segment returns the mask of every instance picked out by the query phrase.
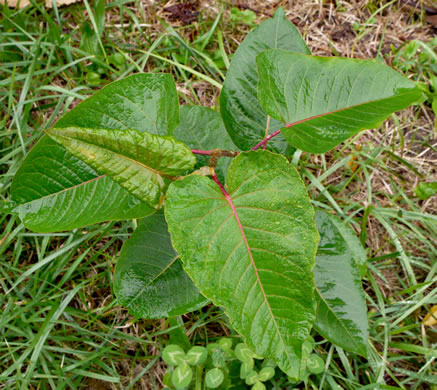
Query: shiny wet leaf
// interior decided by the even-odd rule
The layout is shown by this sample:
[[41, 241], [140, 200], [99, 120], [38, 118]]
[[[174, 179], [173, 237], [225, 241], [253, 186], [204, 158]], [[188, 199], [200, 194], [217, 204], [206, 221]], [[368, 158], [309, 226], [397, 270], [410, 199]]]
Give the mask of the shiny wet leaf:
[[51, 128], [46, 133], [54, 140], [67, 149], [71, 154], [85, 162], [100, 174], [109, 176], [138, 199], [148, 203], [152, 207], [159, 207], [169, 184], [180, 175], [194, 167], [195, 163], [195, 158], [190, 149], [172, 137], [161, 136], [135, 130], [116, 130], [81, 128], [68, 127], [70, 128]]
[[290, 127], [281, 129], [281, 133], [290, 144], [302, 150], [313, 153], [324, 153], [362, 130], [376, 127], [391, 114], [404, 108], [419, 100], [422, 94], [416, 84], [387, 66], [371, 61], [331, 57], [318, 57], [282, 50], [272, 49], [259, 54], [257, 60], [259, 74], [258, 97], [261, 105], [268, 114]]
[[316, 223], [320, 235], [320, 239], [314, 271], [318, 305], [314, 327], [322, 335], [332, 342], [348, 351], [357, 353], [363, 356], [367, 355], [368, 324], [366, 304], [359, 271], [357, 263], [362, 261], [365, 254], [358, 238], [350, 231], [345, 234], [344, 229], [349, 230], [338, 218], [321, 211], [316, 211]]
[[182, 267], [181, 262], [171, 243], [166, 221], [161, 211], [142, 220], [130, 239], [125, 242], [122, 248], [121, 253], [116, 265], [114, 283], [115, 293], [120, 304], [128, 308], [131, 313], [140, 318], [159, 318], [184, 314], [204, 306], [209, 301], [202, 296]]
[[[144, 217], [155, 210], [145, 202], [141, 201], [109, 177], [98, 173], [95, 169], [71, 154], [62, 146], [46, 135], [31, 150], [14, 177], [11, 188], [12, 199], [19, 205], [16, 210], [26, 227], [32, 230], [42, 232], [52, 232], [72, 229], [108, 220], [119, 220]], [[135, 129], [161, 135], [171, 135], [178, 122], [178, 102], [175, 84], [171, 76], [163, 74], [135, 74], [124, 79], [111, 83], [75, 107], [55, 124], [56, 127], [80, 127], [96, 129]]]
[[[248, 150], [264, 138], [266, 133], [270, 134], [282, 126], [281, 122], [272, 118], [268, 119], [266, 112], [260, 106], [257, 99], [258, 72], [255, 59], [258, 54], [267, 49], [276, 48], [284, 49], [302, 53], [310, 54], [310, 51], [294, 25], [286, 19], [283, 9], [279, 8], [272, 19], [265, 20], [250, 32], [235, 52], [220, 95], [220, 111], [226, 128], [234, 143], [242, 150]], [[289, 146], [282, 137], [278, 135], [269, 144], [275, 151], [285, 152]]]
[[174, 246], [180, 255], [186, 270], [198, 287], [202, 294], [211, 299], [216, 305], [223, 306], [234, 328], [243, 335], [248, 345], [259, 355], [273, 358], [288, 375], [297, 377], [299, 368], [292, 364], [301, 355], [301, 347], [313, 324], [315, 307], [314, 296], [314, 284], [311, 272], [317, 245], [318, 236], [313, 219], [314, 211], [310, 203], [305, 187], [296, 170], [284, 157], [267, 151], [259, 151], [241, 154], [232, 161], [227, 174], [227, 189], [232, 207], [216, 183], [207, 177], [189, 176], [170, 185], [167, 195], [165, 213]]

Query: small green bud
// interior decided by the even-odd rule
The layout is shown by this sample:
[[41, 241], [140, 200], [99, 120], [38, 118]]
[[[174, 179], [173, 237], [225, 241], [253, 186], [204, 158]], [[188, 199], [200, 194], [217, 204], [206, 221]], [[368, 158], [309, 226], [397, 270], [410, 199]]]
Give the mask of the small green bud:
[[185, 354], [182, 348], [177, 345], [173, 344], [171, 344], [164, 348], [164, 349], [162, 353], [162, 358], [168, 365], [175, 366], [180, 364], [184, 362], [185, 356]]
[[260, 382], [256, 382], [252, 387], [252, 390], [266, 390], [266, 388], [264, 384]]
[[187, 352], [186, 357], [186, 361], [188, 364], [193, 366], [202, 364], [206, 361], [208, 354], [208, 352], [206, 348], [199, 346], [194, 346]]
[[191, 368], [188, 364], [184, 363], [183, 363], [174, 369], [172, 376], [172, 382], [176, 389], [181, 389], [188, 386], [190, 383], [193, 377], [193, 372]]
[[100, 83], [101, 79], [99, 74], [95, 72], [88, 72], [86, 75], [86, 80], [88, 84], [95, 85]]
[[250, 370], [245, 379], [246, 384], [248, 385], [252, 385], [259, 381], [259, 376], [257, 372], [253, 370]]
[[219, 346], [225, 351], [229, 351], [232, 347], [232, 340], [229, 338], [221, 338], [218, 343]]
[[253, 358], [254, 357], [254, 353], [253, 352], [247, 345], [243, 343], [240, 343], [236, 346], [235, 351], [235, 355], [237, 359], [243, 362], [247, 361]]
[[120, 53], [115, 53], [109, 57], [109, 61], [113, 64], [118, 67], [122, 67], [125, 63], [126, 61], [124, 56]]
[[321, 374], [324, 370], [325, 363], [324, 362], [322, 358], [315, 354], [311, 354], [307, 361], [307, 368], [310, 373], [315, 374]]
[[211, 359], [212, 359], [212, 363], [214, 366], [215, 367], [224, 367], [225, 365], [226, 360], [225, 353], [221, 348], [217, 348], [212, 354]]
[[263, 367], [259, 373], [259, 380], [262, 382], [268, 381], [270, 379], [275, 375], [275, 369], [271, 367]]
[[218, 388], [223, 382], [224, 378], [224, 374], [222, 370], [218, 368], [215, 368], [208, 371], [205, 376], [205, 383], [207, 387], [212, 388]]
[[242, 362], [240, 369], [240, 377], [241, 379], [245, 379], [250, 371], [253, 369], [254, 365], [254, 360], [252, 359], [249, 360], [245, 362]]
[[211, 356], [212, 354], [215, 350], [220, 349], [220, 348], [219, 344], [215, 343], [210, 343], [212, 344], [208, 344], [206, 348]]

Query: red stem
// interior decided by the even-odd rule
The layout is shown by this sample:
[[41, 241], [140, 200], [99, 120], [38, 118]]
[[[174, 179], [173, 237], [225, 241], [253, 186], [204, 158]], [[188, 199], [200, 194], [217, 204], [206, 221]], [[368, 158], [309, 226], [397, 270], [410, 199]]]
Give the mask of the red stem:
[[193, 154], [206, 155], [214, 155], [217, 157], [223, 157], [221, 156], [230, 157], [236, 157], [239, 153], [240, 152], [225, 150], [218, 149], [208, 150], [201, 150], [193, 149], [191, 150]]
[[213, 151], [211, 150], [199, 150], [193, 149], [191, 150], [193, 154], [206, 155], [211, 155]]
[[[262, 293], [265, 301], [272, 317], [274, 318], [270, 304], [267, 298], [267, 295], [264, 289], [264, 287], [260, 280], [259, 271], [254, 260], [252, 250], [249, 244], [241, 222], [235, 207], [230, 196], [222, 185], [214, 172], [212, 179], [216, 182], [228, 203], [231, 208], [233, 215], [235, 218], [237, 223], [245, 245], [247, 250], [250, 261], [256, 276], [257, 282]], [[274, 319], [274, 323], [279, 333], [279, 327]]]
[[241, 233], [249, 254], [251, 261], [254, 266], [256, 272], [256, 268], [253, 260], [251, 251], [245, 234], [240, 220], [235, 207], [230, 196], [227, 192], [223, 185], [221, 183], [216, 175], [215, 171], [212, 177], [212, 178], [219, 187], [226, 200], [231, 208], [233, 214], [235, 218]]
[[230, 199], [229, 195], [222, 184], [221, 183], [216, 175], [215, 171], [212, 176], [212, 178], [216, 183], [219, 187], [225, 197], [228, 201], [229, 202], [228, 198]]
[[264, 145], [271, 139], [280, 133], [280, 130], [278, 130], [268, 136], [264, 139], [258, 143], [258, 144], [251, 148], [251, 150], [256, 150], [263, 145]]

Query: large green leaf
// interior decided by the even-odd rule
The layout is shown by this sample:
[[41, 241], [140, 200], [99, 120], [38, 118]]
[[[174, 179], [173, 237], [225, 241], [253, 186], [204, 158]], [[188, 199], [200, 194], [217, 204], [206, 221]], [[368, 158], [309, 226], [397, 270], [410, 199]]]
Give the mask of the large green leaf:
[[[258, 102], [257, 93], [258, 75], [256, 65], [256, 57], [260, 52], [272, 48], [279, 48], [309, 54], [310, 52], [295, 26], [285, 18], [283, 9], [279, 8], [272, 19], [266, 20], [250, 32], [234, 54], [231, 65], [228, 71], [220, 96], [220, 111], [227, 130], [235, 144], [242, 150], [248, 150], [266, 137], [266, 127], [269, 134], [279, 129], [283, 124], [271, 117], [270, 121]], [[282, 137], [278, 136], [271, 140], [268, 145], [277, 151], [284, 152], [287, 148], [287, 144]]]
[[114, 286], [116, 295], [120, 303], [129, 309], [131, 313], [138, 317], [145, 318], [159, 318], [184, 314], [197, 309], [208, 303], [207, 299], [202, 296], [182, 267], [182, 263], [172, 246], [166, 222], [162, 212], [158, 212], [143, 219], [129, 240], [124, 243], [115, 271]]
[[[174, 131], [174, 137], [184, 143], [192, 149], [207, 150], [218, 149], [238, 151], [238, 148], [234, 145], [225, 128], [220, 114], [212, 109], [200, 106], [180, 106], [180, 124]], [[232, 159], [227, 157], [221, 157], [217, 166], [217, 175], [222, 179]], [[208, 161], [211, 156], [196, 155], [197, 160], [196, 169], [208, 165]]]
[[242, 335], [257, 354], [275, 359], [281, 368], [290, 376], [297, 377], [299, 368], [292, 364], [301, 356], [301, 346], [313, 324], [315, 307], [312, 268], [317, 247], [318, 235], [313, 218], [314, 210], [310, 203], [306, 190], [295, 168], [282, 156], [266, 151], [242, 153], [232, 161], [227, 173], [227, 194], [211, 178], [192, 175], [170, 185], [165, 206], [165, 213], [174, 246], [181, 257], [185, 269], [192, 278], [202, 294], [211, 299], [216, 305], [223, 306], [234, 328]]
[[115, 82], [111, 83], [83, 102], [61, 118], [54, 127], [77, 127], [101, 129], [134, 129], [160, 135], [171, 135], [179, 122], [179, 111], [176, 87], [172, 76], [168, 74], [136, 74]]
[[316, 259], [316, 265], [314, 269], [318, 305], [316, 318], [314, 326], [319, 333], [335, 344], [347, 350], [364, 356], [368, 355], [366, 347], [368, 335], [368, 327], [367, 310], [358, 267], [358, 263], [362, 263], [366, 259], [365, 253], [357, 237], [345, 227], [343, 223], [337, 218], [321, 211], [317, 211], [315, 218], [320, 237], [320, 241]]
[[139, 199], [146, 202], [153, 207], [158, 207], [162, 202], [168, 186], [179, 175], [194, 167], [196, 160], [190, 149], [172, 137], [156, 135], [135, 130], [115, 130], [80, 128], [71, 127], [67, 128], [51, 128], [46, 133], [57, 142], [65, 147], [67, 151], [88, 164], [100, 174], [108, 176]]
[[[17, 172], [12, 183], [11, 192], [12, 200], [19, 204], [16, 210], [27, 227], [35, 231], [48, 232], [72, 229], [104, 221], [144, 217], [155, 210], [146, 203], [139, 200], [111, 179], [98, 173], [88, 165], [71, 154], [63, 147], [45, 135], [32, 149]], [[171, 135], [178, 122], [178, 102], [175, 84], [170, 75], [158, 74], [137, 74], [110, 84], [77, 106], [58, 121], [56, 127], [76, 127], [116, 129], [135, 129], [162, 135]]]
[[257, 63], [260, 77], [258, 97], [261, 105], [268, 114], [286, 124], [288, 128], [282, 128], [281, 132], [290, 144], [305, 151], [316, 153], [323, 153], [362, 130], [376, 127], [389, 115], [410, 105], [421, 97], [421, 92], [414, 82], [410, 81], [387, 66], [375, 62], [351, 59], [318, 57], [274, 49], [265, 51], [257, 56]]

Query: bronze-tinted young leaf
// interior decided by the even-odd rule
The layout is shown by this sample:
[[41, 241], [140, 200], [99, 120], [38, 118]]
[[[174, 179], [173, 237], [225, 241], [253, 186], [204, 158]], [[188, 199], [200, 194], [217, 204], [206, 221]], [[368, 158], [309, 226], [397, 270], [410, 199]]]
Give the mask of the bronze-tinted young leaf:
[[227, 173], [227, 195], [223, 193], [218, 185], [208, 177], [189, 176], [170, 185], [167, 195], [165, 213], [174, 246], [182, 258], [185, 269], [192, 278], [202, 294], [211, 299], [216, 305], [223, 306], [234, 328], [242, 335], [257, 354], [275, 359], [282, 370], [291, 376], [297, 377], [299, 368], [293, 363], [300, 358], [302, 344], [313, 324], [315, 307], [312, 271], [317, 245], [318, 235], [313, 218], [314, 210], [310, 203], [306, 189], [295, 168], [282, 156], [266, 151], [241, 153], [232, 161]]
[[[174, 131], [174, 137], [192, 149], [208, 150], [219, 149], [235, 151], [239, 150], [233, 143], [225, 128], [221, 117], [218, 112], [206, 107], [198, 106], [189, 106], [185, 105], [180, 107], [180, 124]], [[216, 171], [219, 177], [223, 178], [232, 159], [224, 157], [219, 159]], [[196, 168], [208, 165], [209, 156], [196, 155], [197, 161]]]
[[196, 160], [190, 149], [172, 137], [161, 136], [135, 130], [121, 130], [89, 129], [71, 127], [67, 128], [51, 128], [46, 133], [57, 142], [63, 146], [73, 155], [86, 163], [102, 175], [107, 175], [140, 200], [144, 201], [153, 207], [158, 207], [162, 201], [168, 186], [177, 176], [194, 167]]
[[[279, 129], [283, 124], [279, 121], [272, 118], [268, 119], [267, 115], [258, 103], [257, 96], [258, 73], [256, 66], [256, 56], [262, 51], [273, 48], [279, 48], [309, 54], [311, 54], [305, 42], [294, 25], [287, 20], [283, 10], [279, 8], [272, 19], [265, 20], [251, 32], [247, 36], [235, 52], [220, 95], [220, 111], [227, 130], [233, 141], [241, 150], [248, 150], [266, 137], [266, 127], [269, 134]], [[281, 136], [277, 136], [269, 142], [268, 146], [280, 152], [284, 152], [287, 148], [287, 143]]]
[[351, 352], [357, 353], [363, 356], [367, 356], [368, 323], [365, 299], [358, 268], [358, 264], [366, 260], [366, 256], [358, 238], [337, 218], [322, 211], [317, 211], [315, 219], [320, 236], [320, 241], [316, 258], [316, 265], [314, 269], [318, 306], [314, 327], [322, 335], [335, 344]]
[[393, 112], [403, 109], [419, 99], [423, 95], [416, 85], [389, 67], [375, 62], [343, 58], [328, 57], [318, 57], [274, 49], [266, 51], [258, 55], [257, 60], [259, 75], [259, 85], [258, 98], [262, 107], [270, 115], [288, 126], [280, 131], [290, 144], [302, 150], [314, 153], [324, 153], [360, 131], [376, 127]]
[[[98, 173], [48, 136], [44, 136], [32, 149], [15, 175], [11, 188], [12, 199], [21, 206], [16, 209], [27, 228], [37, 231], [48, 232], [72, 229], [108, 220], [117, 220], [144, 217], [155, 210], [146, 203], [139, 200], [107, 176]], [[56, 127], [76, 127], [116, 129], [135, 129], [162, 135], [170, 135], [178, 123], [178, 102], [175, 84], [171, 76], [163, 74], [136, 74], [112, 83], [78, 105], [56, 123]]]
[[134, 233], [123, 245], [115, 270], [114, 286], [116, 295], [121, 305], [127, 307], [131, 313], [138, 317], [145, 318], [160, 318], [179, 315], [198, 309], [208, 303], [207, 299], [202, 296], [182, 267], [182, 264], [171, 244], [170, 236], [164, 216], [162, 212], [157, 212], [141, 221]]

